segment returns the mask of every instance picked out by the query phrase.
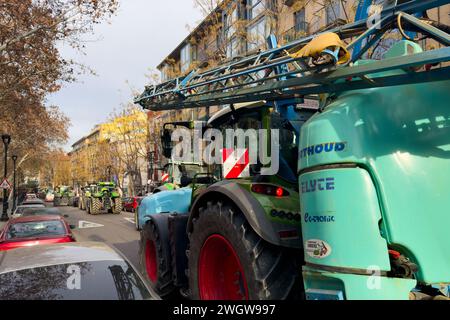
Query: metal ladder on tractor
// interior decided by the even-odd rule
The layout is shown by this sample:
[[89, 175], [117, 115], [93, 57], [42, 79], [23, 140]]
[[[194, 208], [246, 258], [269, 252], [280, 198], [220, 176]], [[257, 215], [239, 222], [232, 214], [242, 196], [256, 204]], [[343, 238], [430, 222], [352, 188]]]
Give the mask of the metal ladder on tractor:
[[[399, 5], [386, 8], [381, 12], [378, 22], [368, 28], [368, 19], [364, 19], [327, 31], [339, 35], [341, 39], [350, 41], [345, 50], [352, 51], [351, 59], [342, 65], [337, 65], [338, 52], [326, 48], [317, 59], [305, 57], [296, 58], [295, 53], [314, 39], [317, 35], [299, 39], [280, 47], [276, 47], [276, 40], [272, 35], [269, 39], [269, 45], [272, 49], [250, 56], [237, 59], [227, 64], [205, 71], [195, 70], [187, 75], [156, 85], [148, 86], [134, 102], [151, 111], [175, 110], [186, 108], [195, 108], [263, 100], [270, 101], [297, 101], [309, 96], [350, 90], [444, 80], [450, 78], [450, 67], [443, 67], [399, 75], [385, 76], [370, 80], [369, 75], [389, 70], [414, 68], [426, 65], [434, 65], [450, 61], [450, 35], [432, 25], [426, 23], [414, 16], [427, 10], [447, 4], [449, 0], [414, 0]], [[369, 49], [379, 41], [386, 32], [397, 27], [400, 22], [406, 22], [409, 28], [426, 35], [443, 45], [442, 48], [409, 55], [381, 60], [370, 64], [354, 65]]]

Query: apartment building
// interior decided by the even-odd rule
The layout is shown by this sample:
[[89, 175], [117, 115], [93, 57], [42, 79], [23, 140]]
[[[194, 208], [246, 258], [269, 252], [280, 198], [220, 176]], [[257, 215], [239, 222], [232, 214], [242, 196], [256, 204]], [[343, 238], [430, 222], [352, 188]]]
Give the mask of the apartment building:
[[69, 154], [71, 163], [71, 171], [72, 179], [76, 186], [83, 186], [100, 178], [97, 158], [98, 150], [98, 143], [101, 137], [101, 126], [97, 126], [86, 136], [81, 138], [72, 145], [72, 149]]

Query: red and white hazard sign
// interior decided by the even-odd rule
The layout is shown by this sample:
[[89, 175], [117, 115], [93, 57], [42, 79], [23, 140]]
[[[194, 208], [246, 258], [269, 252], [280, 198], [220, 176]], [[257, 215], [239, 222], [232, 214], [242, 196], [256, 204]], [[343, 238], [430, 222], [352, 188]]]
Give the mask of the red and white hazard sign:
[[249, 153], [248, 149], [222, 149], [223, 159], [223, 172], [225, 179], [234, 179], [238, 178], [249, 177], [250, 175], [249, 157]]
[[164, 173], [162, 176], [161, 181], [163, 182], [167, 182], [169, 179], [169, 175], [168, 173]]
[[0, 185], [0, 189], [4, 189], [9, 190], [11, 189], [11, 185], [7, 179], [5, 178], [1, 181]]

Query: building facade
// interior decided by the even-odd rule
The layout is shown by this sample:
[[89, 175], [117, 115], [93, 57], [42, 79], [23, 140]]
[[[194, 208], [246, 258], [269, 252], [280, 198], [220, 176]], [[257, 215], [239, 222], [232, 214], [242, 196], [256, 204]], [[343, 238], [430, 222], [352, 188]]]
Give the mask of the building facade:
[[114, 181], [120, 188], [124, 195], [134, 195], [140, 193], [145, 188], [148, 177], [147, 142], [149, 140], [148, 123], [146, 113], [135, 109], [122, 115], [119, 115], [110, 121], [96, 126], [89, 135], [82, 138], [72, 145], [72, 150], [70, 154], [71, 165], [72, 169], [71, 173], [75, 186], [81, 186], [100, 181]]

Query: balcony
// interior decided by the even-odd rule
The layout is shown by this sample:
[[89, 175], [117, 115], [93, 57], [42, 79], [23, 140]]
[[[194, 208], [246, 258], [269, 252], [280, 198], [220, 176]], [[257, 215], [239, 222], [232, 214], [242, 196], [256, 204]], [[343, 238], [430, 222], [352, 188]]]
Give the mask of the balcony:
[[303, 22], [296, 25], [292, 28], [285, 32], [282, 36], [283, 39], [285, 43], [288, 43], [300, 38], [304, 37], [310, 34], [310, 24], [307, 22]]

